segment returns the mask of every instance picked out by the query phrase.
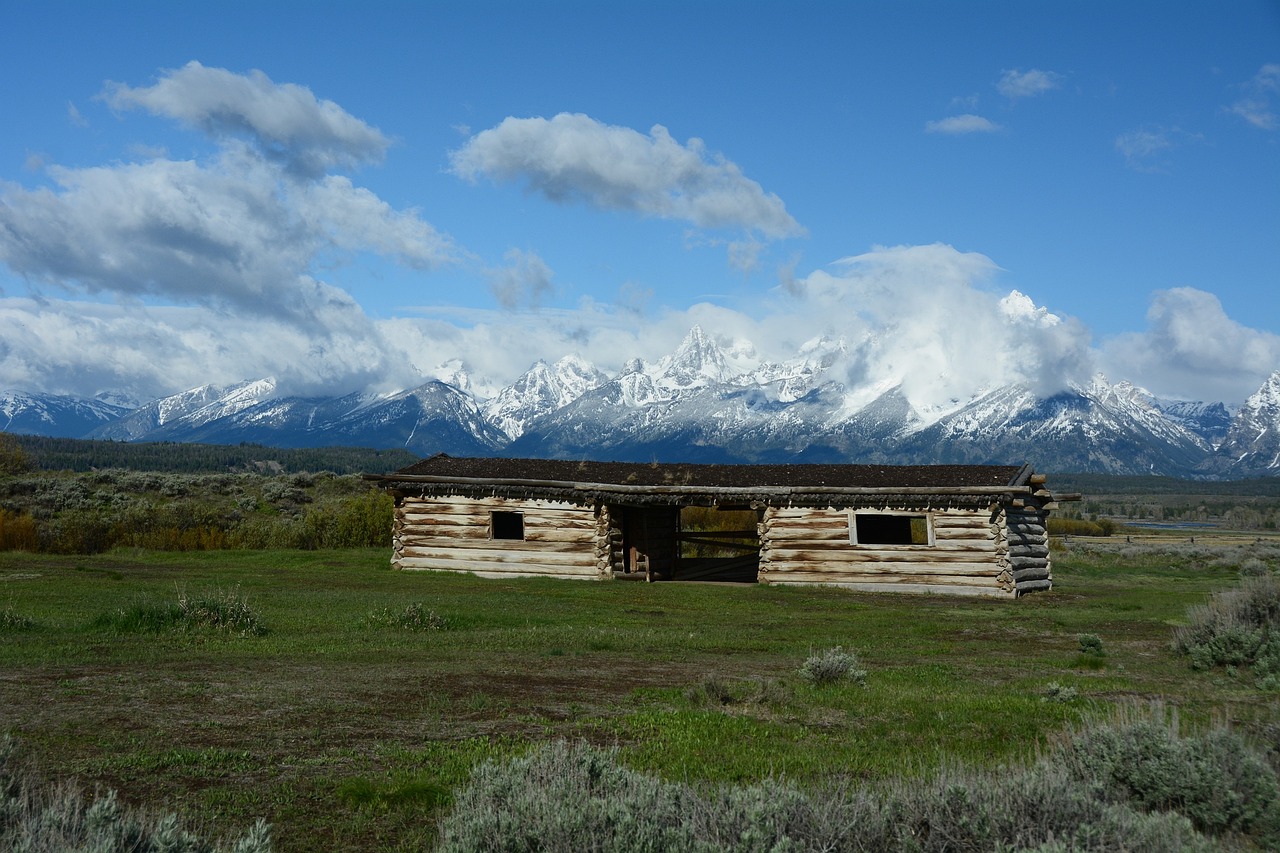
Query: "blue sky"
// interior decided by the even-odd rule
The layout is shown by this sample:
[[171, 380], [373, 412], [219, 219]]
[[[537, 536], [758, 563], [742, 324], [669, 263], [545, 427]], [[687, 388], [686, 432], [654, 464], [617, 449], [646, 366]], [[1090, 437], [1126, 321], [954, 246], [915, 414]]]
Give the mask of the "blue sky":
[[751, 340], [757, 359], [788, 359], [816, 335], [845, 339], [863, 359], [847, 380], [878, 383], [931, 373], [933, 396], [960, 398], [998, 381], [1027, 381], [1048, 392], [1101, 371], [1170, 397], [1241, 402], [1280, 364], [1280, 3], [601, 2], [115, 3], [6, 1], [0, 45], [0, 265], [0, 387], [149, 398], [201, 384], [276, 376], [284, 389], [308, 394], [406, 387], [465, 365], [481, 392], [512, 380], [534, 360], [577, 352], [608, 370], [670, 351], [694, 322], [728, 342]]

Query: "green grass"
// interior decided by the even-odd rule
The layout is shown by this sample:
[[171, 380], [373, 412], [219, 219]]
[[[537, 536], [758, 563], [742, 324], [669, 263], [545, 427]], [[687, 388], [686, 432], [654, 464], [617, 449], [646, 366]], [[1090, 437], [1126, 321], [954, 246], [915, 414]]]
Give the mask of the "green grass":
[[[425, 849], [434, 843], [436, 822], [477, 761], [515, 756], [536, 743], [563, 737], [616, 747], [629, 766], [681, 782], [745, 782], [780, 773], [802, 785], [842, 776], [870, 780], [929, 775], [958, 763], [988, 768], [1029, 759], [1073, 723], [1123, 704], [1160, 697], [1193, 724], [1227, 716], [1241, 732], [1264, 732], [1280, 723], [1275, 696], [1221, 670], [1195, 671], [1171, 650], [1172, 628], [1185, 620], [1186, 608], [1236, 581], [1236, 568], [1225, 561], [1123, 547], [1055, 554], [1055, 591], [1015, 601], [865, 594], [810, 588], [475, 579], [471, 576], [390, 571], [387, 551], [113, 553], [91, 556], [0, 554], [0, 610], [7, 615], [0, 648], [0, 730], [15, 734], [46, 777], [117, 788], [129, 802], [179, 810], [232, 834], [262, 816], [273, 824], [277, 850]], [[111, 617], [143, 603], [156, 607], [205, 590], [233, 590], [267, 633], [208, 630], [120, 630]], [[838, 646], [857, 655], [866, 683], [808, 684], [797, 672], [811, 654]], [[1098, 637], [1106, 656], [1082, 654], [1081, 634]], [[1071, 701], [1044, 701], [1050, 684], [1076, 692]]]

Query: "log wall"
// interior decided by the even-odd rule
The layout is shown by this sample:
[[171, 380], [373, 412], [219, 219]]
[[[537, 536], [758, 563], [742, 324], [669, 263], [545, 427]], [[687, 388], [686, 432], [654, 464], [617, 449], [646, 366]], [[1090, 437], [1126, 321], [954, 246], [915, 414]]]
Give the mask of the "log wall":
[[843, 508], [766, 508], [759, 526], [761, 548], [759, 581], [766, 584], [817, 584], [872, 591], [919, 592], [1010, 597], [1018, 592], [1009, 564], [1004, 514], [994, 506], [983, 510], [954, 509], [902, 510], [908, 514], [929, 516], [934, 545], [854, 545], [850, 538], [850, 510]]
[[[392, 563], [395, 568], [471, 572], [483, 577], [544, 576], [599, 580], [608, 561], [608, 521], [594, 507], [562, 502], [524, 499], [447, 497], [405, 498], [396, 509]], [[491, 538], [490, 515], [492, 511], [519, 512], [523, 514], [524, 540]]]
[[1036, 507], [1010, 508], [1003, 514], [999, 531], [1003, 546], [1004, 567], [1016, 589], [1017, 594], [1051, 589], [1052, 583], [1050, 554], [1045, 511]]

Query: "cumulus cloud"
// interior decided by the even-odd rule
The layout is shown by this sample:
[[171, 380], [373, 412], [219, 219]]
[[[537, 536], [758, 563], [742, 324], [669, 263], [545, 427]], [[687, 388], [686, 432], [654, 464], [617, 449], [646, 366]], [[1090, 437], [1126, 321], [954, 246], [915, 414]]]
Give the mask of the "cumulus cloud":
[[[455, 262], [462, 253], [413, 209], [399, 210], [332, 169], [378, 160], [388, 145], [382, 134], [301, 86], [274, 83], [258, 71], [242, 75], [191, 63], [148, 88], [109, 85], [107, 99], [116, 108], [137, 107], [199, 127], [217, 142], [212, 155], [180, 161], [155, 152], [135, 161], [80, 169], [43, 165], [48, 184], [34, 188], [0, 183], [0, 263], [25, 281], [41, 302], [6, 301], [3, 312], [0, 384], [48, 389], [74, 381], [80, 394], [105, 390], [96, 378], [114, 370], [118, 383], [145, 392], [171, 393], [194, 384], [276, 375], [282, 392], [325, 389], [327, 394], [382, 384], [391, 375], [411, 382], [399, 366], [407, 363], [348, 293], [318, 278], [320, 269], [367, 251], [422, 271]], [[49, 298], [55, 293], [88, 296], [94, 301], [76, 302]]]
[[1156, 292], [1147, 315], [1148, 328], [1145, 332], [1124, 334], [1105, 342], [1102, 348], [1104, 369], [1109, 375], [1127, 378], [1159, 395], [1183, 399], [1241, 401], [1254, 392], [1280, 364], [1280, 336], [1247, 327], [1228, 317], [1217, 296], [1194, 288], [1184, 287]]
[[1003, 71], [996, 85], [997, 92], [1012, 100], [1041, 95], [1059, 87], [1063, 79], [1062, 75], [1054, 72], [1035, 69], [1024, 71], [1015, 69]]
[[581, 201], [602, 209], [624, 211], [646, 216], [685, 221], [704, 229], [734, 228], [755, 232], [772, 239], [796, 236], [804, 232], [779, 198], [742, 174], [740, 168], [720, 155], [708, 152], [703, 142], [695, 138], [682, 146], [659, 124], [646, 135], [626, 127], [606, 125], [586, 115], [562, 113], [552, 118], [508, 118], [495, 127], [478, 133], [451, 155], [453, 172], [468, 180], [484, 175], [494, 180], [522, 182], [530, 189], [557, 203]]
[[422, 381], [395, 340], [388, 337], [383, 327], [336, 300], [324, 322], [306, 330], [265, 316], [240, 315], [231, 323], [223, 313], [199, 306], [132, 306], [50, 299], [0, 298], [0, 388], [23, 388], [85, 396], [120, 392], [144, 400], [209, 383], [224, 384], [274, 375], [281, 393], [313, 395], [409, 387]]
[[987, 133], [994, 132], [1000, 129], [999, 125], [981, 116], [970, 114], [962, 114], [926, 123], [926, 132], [953, 135], [962, 135], [976, 133]]
[[1280, 90], [1280, 63], [1264, 64], [1250, 81], [1242, 86], [1243, 92], [1242, 96], [1226, 108], [1228, 112], [1241, 118], [1251, 125], [1263, 130], [1274, 130], [1280, 127], [1280, 120], [1275, 112], [1274, 102]]
[[[160, 155], [142, 161], [79, 169], [50, 166], [45, 170], [53, 185], [29, 190], [12, 184], [0, 187], [0, 261], [36, 286], [127, 299], [155, 298], [272, 315], [310, 328], [346, 296], [312, 278], [319, 258], [369, 250], [422, 270], [454, 261], [456, 249], [414, 210], [398, 210], [341, 175], [315, 174], [305, 179], [294, 168], [301, 163], [326, 167], [379, 157], [386, 144], [381, 134], [300, 86], [274, 84], [258, 71], [242, 76], [192, 63], [146, 89], [112, 86], [110, 100], [115, 106], [136, 105], [189, 122], [220, 138], [217, 152], [205, 160], [172, 160]], [[359, 312], [352, 302], [342, 310]]]
[[1077, 322], [1052, 315], [1016, 292], [1001, 298], [989, 285], [1000, 268], [983, 254], [960, 252], [947, 245], [878, 247], [871, 251], [844, 259], [793, 284], [791, 290], [799, 296], [801, 312], [820, 329], [849, 342], [855, 357], [846, 367], [852, 384], [883, 386], [901, 384], [909, 399], [921, 409], [940, 408], [1001, 384], [1022, 383], [1048, 395], [1087, 378], [1092, 369], [1087, 331]]
[[500, 305], [509, 310], [524, 306], [536, 308], [541, 304], [542, 299], [553, 292], [552, 278], [554, 273], [537, 253], [512, 248], [503, 255], [506, 263], [503, 267], [489, 271], [490, 287]]
[[113, 109], [142, 108], [156, 115], [178, 119], [216, 138], [248, 137], [262, 154], [308, 176], [315, 176], [335, 168], [347, 168], [363, 163], [380, 161], [390, 142], [381, 132], [352, 116], [334, 102], [316, 98], [308, 88], [294, 84], [277, 84], [259, 70], [238, 74], [222, 68], [209, 68], [194, 60], [180, 69], [166, 71], [154, 86], [132, 87], [119, 83], [109, 83], [102, 96]]

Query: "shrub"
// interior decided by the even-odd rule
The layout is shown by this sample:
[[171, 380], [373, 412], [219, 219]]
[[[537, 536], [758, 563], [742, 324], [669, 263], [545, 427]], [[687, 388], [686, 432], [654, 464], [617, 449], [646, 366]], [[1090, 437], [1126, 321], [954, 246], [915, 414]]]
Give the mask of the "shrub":
[[1176, 651], [1189, 657], [1193, 666], [1202, 669], [1220, 665], [1236, 666], [1253, 664], [1261, 658], [1266, 658], [1266, 671], [1259, 674], [1265, 677], [1273, 670], [1273, 663], [1280, 655], [1280, 649], [1273, 649], [1280, 641], [1280, 581], [1272, 574], [1244, 577], [1238, 586], [1215, 594], [1207, 604], [1194, 606], [1188, 609], [1189, 624], [1175, 629], [1174, 646]]
[[1079, 634], [1078, 639], [1081, 654], [1101, 657], [1105, 656], [1102, 640], [1095, 634]]
[[0, 611], [0, 633], [27, 631], [36, 630], [40, 626], [35, 620], [16, 612], [10, 606]]
[[371, 612], [366, 618], [366, 624], [373, 626], [394, 628], [416, 632], [442, 630], [448, 626], [445, 618], [434, 611], [425, 607], [420, 601], [407, 605], [402, 611], [396, 612], [388, 608]]
[[838, 646], [819, 653], [812, 654], [804, 663], [799, 670], [800, 677], [814, 685], [826, 685], [848, 680], [864, 686], [867, 673], [860, 665], [858, 657], [854, 654], [845, 651]]
[[1128, 804], [1146, 812], [1177, 811], [1187, 817], [1201, 831], [1217, 835], [1233, 831], [1252, 835], [1269, 849], [1280, 843], [1280, 788], [1275, 771], [1235, 733], [1222, 727], [1197, 736], [1181, 737], [1176, 716], [1157, 708], [1150, 714], [1108, 725], [1091, 725], [1074, 732], [1053, 756], [1071, 775], [1107, 801]]
[[69, 783], [41, 789], [32, 784], [24, 770], [16, 766], [16, 744], [8, 734], [0, 740], [0, 849], [18, 851], [92, 851], [96, 853], [134, 853], [139, 850], [172, 853], [270, 853], [272, 846], [270, 826], [260, 820], [243, 836], [228, 846], [207, 841], [187, 830], [175, 813], [152, 815], [123, 807], [113, 789], [91, 798]]
[[1048, 683], [1046, 686], [1040, 701], [1051, 702], [1059, 702], [1064, 703], [1072, 701], [1077, 698], [1078, 692], [1076, 688], [1068, 685], [1060, 685], [1057, 681]]
[[1122, 802], [1107, 802], [1055, 762], [1045, 760], [1027, 769], [1005, 768], [995, 773], [949, 771], [928, 782], [903, 782], [881, 789], [844, 782], [808, 792], [776, 777], [748, 786], [725, 786], [701, 790], [637, 773], [618, 764], [616, 751], [558, 742], [544, 745], [523, 757], [505, 763], [489, 762], [478, 767], [440, 823], [440, 851], [673, 851], [888, 851], [892, 852], [1021, 850], [1064, 851], [1210, 851], [1218, 848], [1179, 813], [1138, 813]]
[[140, 600], [114, 611], [101, 614], [92, 621], [91, 627], [125, 633], [157, 633], [168, 630], [187, 630], [204, 629], [246, 636], [255, 636], [267, 633], [267, 629], [250, 607], [238, 587], [230, 590], [210, 589], [192, 597], [183, 590], [178, 591], [177, 600], [172, 602], [157, 602], [149, 600]]
[[38, 545], [38, 538], [35, 520], [27, 513], [19, 514], [0, 508], [0, 550], [9, 551], [17, 550], [24, 551], [35, 551]]
[[558, 741], [505, 763], [490, 761], [477, 767], [468, 785], [456, 796], [452, 810], [441, 825], [440, 853], [469, 853], [480, 850], [527, 851], [679, 851], [693, 849], [692, 831], [685, 821], [688, 792], [683, 785], [665, 782], [628, 770], [617, 763], [615, 750], [603, 751], [589, 746]]

